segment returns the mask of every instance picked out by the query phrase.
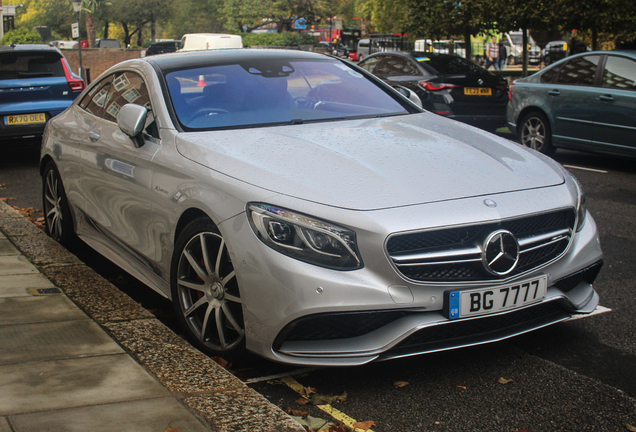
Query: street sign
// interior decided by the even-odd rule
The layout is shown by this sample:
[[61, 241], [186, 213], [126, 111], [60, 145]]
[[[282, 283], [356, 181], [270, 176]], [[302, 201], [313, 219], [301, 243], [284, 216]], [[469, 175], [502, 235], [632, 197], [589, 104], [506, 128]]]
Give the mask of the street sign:
[[71, 27], [72, 27], [72, 38], [79, 38], [79, 24], [77, 23], [73, 23]]

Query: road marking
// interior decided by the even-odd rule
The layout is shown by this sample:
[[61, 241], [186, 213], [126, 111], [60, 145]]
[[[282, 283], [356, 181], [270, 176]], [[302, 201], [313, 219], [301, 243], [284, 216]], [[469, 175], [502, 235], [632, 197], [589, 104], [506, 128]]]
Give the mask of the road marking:
[[609, 312], [613, 311], [612, 310], [608, 308], [598, 305], [594, 311], [588, 314], [575, 314], [570, 318], [567, 321], [579, 319], [601, 314]]
[[608, 171], [595, 169], [591, 168], [581, 167], [570, 165], [562, 165], [566, 168], [574, 169], [579, 170], [593, 172], [608, 174]]
[[[334, 408], [330, 405], [316, 405], [316, 407], [320, 409], [334, 418], [339, 421], [352, 428], [353, 428], [357, 421], [338, 410]], [[305, 399], [309, 400], [309, 396], [308, 398], [305, 391], [304, 392], [305, 387], [293, 378], [288, 376], [281, 379], [282, 382], [295, 391], [301, 395]], [[358, 428], [354, 428], [355, 431], [364, 431]], [[373, 432], [373, 430], [369, 429], [365, 432]]]

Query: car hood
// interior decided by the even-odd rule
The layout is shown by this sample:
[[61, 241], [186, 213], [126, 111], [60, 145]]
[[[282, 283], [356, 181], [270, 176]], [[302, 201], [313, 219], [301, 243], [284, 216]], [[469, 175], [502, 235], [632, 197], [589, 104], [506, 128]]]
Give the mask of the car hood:
[[564, 177], [556, 164], [539, 154], [512, 142], [464, 124], [429, 113], [422, 113], [384, 118], [231, 130], [180, 133], [177, 137], [177, 149], [184, 157], [224, 174], [270, 191], [335, 207], [360, 210], [380, 209], [552, 186], [563, 183]]

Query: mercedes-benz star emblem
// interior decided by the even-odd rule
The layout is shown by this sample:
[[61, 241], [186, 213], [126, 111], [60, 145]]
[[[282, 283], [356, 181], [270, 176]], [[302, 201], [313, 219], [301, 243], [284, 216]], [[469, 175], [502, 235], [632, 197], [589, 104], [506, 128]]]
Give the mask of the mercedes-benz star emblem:
[[484, 81], [481, 79], [479, 79], [478, 82], [479, 85], [483, 85]]
[[519, 258], [519, 245], [515, 236], [510, 232], [506, 230], [499, 230], [490, 234], [485, 241], [483, 245], [482, 259], [483, 264], [487, 271], [494, 275], [501, 276], [508, 274], [514, 269], [518, 262]]
[[497, 207], [497, 203], [493, 200], [489, 199], [485, 199], [483, 202], [485, 205], [492, 208]]

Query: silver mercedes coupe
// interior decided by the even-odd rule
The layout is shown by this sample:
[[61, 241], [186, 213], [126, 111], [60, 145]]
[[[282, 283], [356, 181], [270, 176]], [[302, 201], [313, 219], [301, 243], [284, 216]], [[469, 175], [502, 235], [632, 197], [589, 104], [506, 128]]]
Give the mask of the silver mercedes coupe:
[[46, 229], [62, 245], [78, 238], [173, 302], [181, 327], [199, 349], [214, 355], [238, 355], [244, 348], [276, 362], [303, 365], [352, 365], [497, 341], [594, 311], [600, 301], [592, 285], [603, 263], [596, 225], [586, 209], [584, 192], [575, 178], [554, 160], [508, 140], [423, 110], [397, 91], [348, 61], [309, 52], [241, 49], [167, 54], [123, 62], [101, 75], [68, 109], [48, 123], [43, 139], [41, 166]]

